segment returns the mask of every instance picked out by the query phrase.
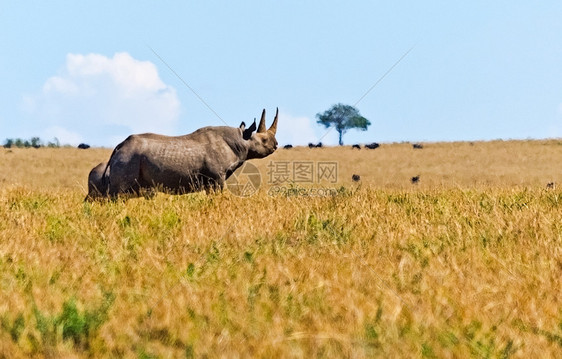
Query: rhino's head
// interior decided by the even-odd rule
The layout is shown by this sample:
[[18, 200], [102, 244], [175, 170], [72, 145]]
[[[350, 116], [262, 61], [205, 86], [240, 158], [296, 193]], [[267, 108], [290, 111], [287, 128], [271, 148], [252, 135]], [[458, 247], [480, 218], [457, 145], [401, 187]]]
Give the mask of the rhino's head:
[[255, 122], [251, 127], [244, 131], [244, 136], [247, 140], [249, 144], [248, 159], [259, 158], [263, 158], [273, 153], [277, 148], [278, 144], [275, 136], [277, 127], [278, 115], [278, 108], [273, 122], [269, 129], [266, 130], [265, 119], [265, 108], [262, 113], [261, 119], [256, 133], [252, 133], [252, 126], [255, 130]]

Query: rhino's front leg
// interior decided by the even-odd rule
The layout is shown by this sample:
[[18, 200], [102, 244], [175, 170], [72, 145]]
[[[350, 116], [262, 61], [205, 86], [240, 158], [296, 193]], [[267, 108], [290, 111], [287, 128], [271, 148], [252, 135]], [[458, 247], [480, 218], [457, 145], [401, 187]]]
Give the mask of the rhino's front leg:
[[205, 189], [207, 194], [209, 194], [215, 192], [222, 192], [224, 188], [225, 182], [225, 176], [220, 177], [213, 180], [207, 185]]

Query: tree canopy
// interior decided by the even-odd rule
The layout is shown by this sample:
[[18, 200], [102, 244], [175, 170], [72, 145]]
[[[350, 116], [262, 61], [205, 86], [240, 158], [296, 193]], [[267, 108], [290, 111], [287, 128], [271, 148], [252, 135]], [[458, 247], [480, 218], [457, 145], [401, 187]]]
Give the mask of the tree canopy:
[[49, 142], [45, 145], [39, 137], [33, 137], [29, 140], [25, 140], [20, 138], [7, 138], [4, 143], [3, 148], [10, 148], [14, 147], [19, 148], [38, 148], [46, 146], [49, 147], [61, 147], [58, 139], [54, 137], [54, 142]]
[[358, 129], [363, 131], [367, 130], [369, 125], [371, 125], [370, 121], [363, 117], [355, 107], [338, 103], [323, 113], [319, 113], [315, 116], [318, 118], [317, 123], [324, 125], [327, 128], [334, 127], [339, 134], [339, 146], [343, 145], [343, 135], [350, 129]]

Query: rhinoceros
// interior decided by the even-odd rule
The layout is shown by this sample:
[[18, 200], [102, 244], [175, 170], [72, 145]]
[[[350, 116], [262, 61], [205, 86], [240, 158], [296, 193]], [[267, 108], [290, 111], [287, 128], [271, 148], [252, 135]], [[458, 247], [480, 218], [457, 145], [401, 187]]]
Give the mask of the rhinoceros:
[[264, 108], [256, 133], [256, 121], [248, 129], [243, 121], [239, 128], [223, 126], [201, 128], [190, 134], [179, 136], [167, 136], [149, 133], [132, 135], [116, 146], [106, 167], [108, 182], [107, 196], [114, 197], [123, 194], [137, 196], [147, 190], [152, 191], [156, 190], [179, 194], [204, 190], [208, 191], [222, 189], [228, 177], [247, 160], [267, 157], [276, 150], [278, 145], [275, 137], [278, 119], [278, 108], [273, 122], [269, 129], [266, 129]]
[[90, 171], [88, 178], [88, 194], [85, 200], [90, 200], [107, 195], [109, 182], [108, 183], [109, 168], [107, 168], [108, 162], [101, 162]]

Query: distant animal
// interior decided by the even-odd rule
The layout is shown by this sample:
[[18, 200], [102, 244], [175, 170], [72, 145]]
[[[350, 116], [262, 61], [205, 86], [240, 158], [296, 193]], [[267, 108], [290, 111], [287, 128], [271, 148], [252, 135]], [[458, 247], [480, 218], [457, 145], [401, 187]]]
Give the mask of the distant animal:
[[283, 147], [285, 149], [290, 149], [294, 147], [290, 144], [288, 144]]
[[411, 182], [412, 184], [416, 184], [419, 183], [420, 177], [418, 174], [417, 176], [415, 176], [411, 178]]
[[375, 149], [381, 146], [378, 143], [374, 142], [370, 144], [366, 144], [365, 147], [369, 149]]
[[352, 181], [356, 182], [360, 181], [360, 175], [354, 174], [352, 176]]
[[352, 149], [356, 149], [354, 148], [358, 149], [362, 149], [361, 148], [359, 144], [354, 144], [353, 146], [352, 144]]
[[85, 200], [92, 200], [97, 198], [102, 197], [107, 195], [109, 182], [108, 183], [109, 168], [106, 169], [108, 162], [101, 162], [90, 171], [88, 178], [88, 194]]
[[80, 143], [78, 146], [79, 149], [86, 149], [90, 148], [90, 145], [84, 143]]
[[323, 146], [322, 142], [320, 142], [316, 144], [312, 143], [309, 143], [308, 146], [310, 148], [319, 148], [323, 147]]
[[264, 108], [257, 131], [255, 121], [248, 129], [243, 121], [239, 128], [223, 126], [205, 127], [187, 135], [173, 137], [149, 133], [132, 135], [116, 146], [106, 167], [106, 172], [109, 182], [107, 195], [113, 198], [121, 194], [139, 196], [145, 190], [156, 190], [179, 194], [205, 190], [223, 189], [226, 179], [247, 160], [267, 157], [277, 149], [278, 144], [275, 137], [278, 120], [278, 109], [270, 129], [266, 129], [265, 119], [266, 113]]
[[548, 184], [547, 182], [546, 188], [549, 189], [555, 189], [556, 187], [556, 186], [555, 182], [549, 182]]
[[423, 149], [423, 145], [421, 144], [416, 143], [412, 145], [413, 147], [413, 149]]

